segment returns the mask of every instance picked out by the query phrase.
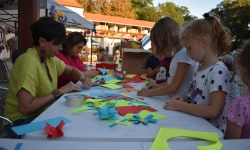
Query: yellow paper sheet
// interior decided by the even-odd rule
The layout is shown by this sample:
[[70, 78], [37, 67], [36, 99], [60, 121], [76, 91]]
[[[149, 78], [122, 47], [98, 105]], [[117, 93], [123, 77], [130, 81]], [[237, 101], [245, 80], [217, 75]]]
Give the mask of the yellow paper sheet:
[[177, 137], [187, 137], [205, 140], [213, 143], [215, 143], [207, 146], [198, 146], [197, 148], [200, 150], [219, 150], [222, 148], [222, 144], [219, 139], [218, 136], [218, 134], [214, 132], [208, 132], [194, 131], [181, 129], [171, 128], [160, 128], [156, 137], [152, 145], [150, 150], [170, 150], [170, 149], [167, 142], [169, 139]]
[[137, 75], [133, 74], [127, 74], [126, 77], [131, 78], [135, 77]]
[[82, 111], [91, 110], [93, 109], [89, 107], [84, 105], [85, 106], [80, 107], [70, 111], [69, 114], [73, 114], [81, 112]]
[[101, 99], [95, 99], [89, 98], [85, 100], [84, 103], [92, 103], [103, 100]]
[[108, 83], [109, 84], [105, 84], [99, 85], [105, 87], [112, 89], [118, 89], [123, 87], [121, 86], [116, 84]]

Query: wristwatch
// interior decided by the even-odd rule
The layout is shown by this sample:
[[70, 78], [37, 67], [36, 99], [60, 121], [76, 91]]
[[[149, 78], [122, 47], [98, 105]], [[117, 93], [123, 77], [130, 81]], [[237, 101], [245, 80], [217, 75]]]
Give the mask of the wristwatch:
[[63, 94], [57, 89], [54, 90], [50, 93], [53, 94], [56, 99], [58, 98]]

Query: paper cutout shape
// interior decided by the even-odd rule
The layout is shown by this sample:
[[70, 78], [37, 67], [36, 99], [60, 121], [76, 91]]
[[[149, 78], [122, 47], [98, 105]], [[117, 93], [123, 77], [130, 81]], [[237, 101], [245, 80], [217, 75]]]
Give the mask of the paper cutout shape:
[[111, 70], [101, 68], [97, 68], [100, 72], [101, 70], [102, 75], [105, 75], [109, 73], [110, 71]]
[[142, 111], [143, 110], [147, 110], [151, 112], [156, 112], [157, 110], [151, 107], [137, 106], [118, 106], [118, 107], [116, 106], [115, 108], [121, 116], [125, 116], [127, 114], [131, 113], [136, 114]]
[[111, 84], [105, 84], [99, 85], [105, 87], [112, 89], [117, 89], [122, 88], [122, 86], [115, 84], [109, 83]]
[[111, 119], [116, 120], [118, 119], [116, 115], [117, 114], [117, 110], [114, 109], [114, 103], [113, 105], [107, 106], [103, 106], [102, 108], [98, 109], [98, 114], [100, 119]]
[[[153, 114], [153, 118], [157, 120], [161, 120], [166, 118], [166, 116], [160, 114], [155, 112], [151, 112], [147, 110], [142, 110], [138, 115], [142, 118], [144, 118], [151, 114], [152, 116]], [[133, 117], [133, 115], [136, 115], [134, 114], [128, 113], [130, 114], [126, 114], [125, 117], [126, 118], [129, 120], [129, 119]]]
[[46, 126], [44, 130], [48, 133], [47, 138], [55, 138], [63, 136], [65, 134], [62, 132], [62, 128], [65, 124], [63, 120], [59, 123], [60, 124], [55, 127], [52, 126], [48, 123], [46, 123]]
[[133, 121], [135, 123], [133, 124], [138, 124], [142, 123], [144, 125], [148, 125], [149, 121], [151, 123], [155, 123], [158, 121], [155, 119], [153, 119], [153, 115], [149, 114], [151, 115], [146, 116], [148, 117], [142, 118], [138, 115], [133, 115], [133, 118], [130, 118], [129, 121]]
[[168, 140], [172, 138], [179, 137], [187, 137], [205, 140], [211, 142], [215, 143], [214, 144], [207, 146], [197, 146], [198, 150], [219, 150], [222, 148], [222, 144], [220, 141], [216, 132], [208, 132], [194, 131], [181, 129], [169, 128], [160, 128], [156, 137], [152, 145], [150, 150], [170, 150], [169, 145], [168, 147], [167, 140]]
[[120, 82], [121, 82], [121, 80], [115, 79], [107, 81], [104, 83], [111, 84], [109, 83], [114, 84]]
[[109, 127], [113, 127], [119, 124], [122, 125], [127, 125], [128, 126], [132, 124], [132, 122], [128, 122], [128, 120], [127, 119], [124, 119], [120, 120], [114, 120], [114, 123], [110, 125], [109, 126]]
[[60, 122], [62, 120], [66, 123], [70, 123], [71, 121], [66, 118], [62, 117], [55, 117], [57, 118], [52, 118], [50, 119], [37, 122], [27, 124], [19, 126], [14, 127], [10, 128], [18, 135], [22, 135], [32, 132], [40, 130], [43, 130], [46, 125], [46, 123], [48, 123], [53, 126], [57, 126]]
[[69, 114], [74, 114], [84, 111], [89, 110], [93, 110], [94, 108], [93, 107], [89, 107], [85, 105], [84, 106], [77, 108], [73, 110], [69, 111]]
[[141, 75], [137, 75], [133, 76], [135, 77], [129, 78], [131, 76], [127, 75], [126, 78], [126, 82], [130, 82], [137, 83], [143, 82], [145, 81], [141, 79], [140, 76]]
[[[14, 150], [21, 150], [21, 148], [23, 144], [24, 143], [17, 143]], [[1, 150], [2, 150], [1, 146], [0, 149]], [[3, 150], [5, 150], [4, 147]]]

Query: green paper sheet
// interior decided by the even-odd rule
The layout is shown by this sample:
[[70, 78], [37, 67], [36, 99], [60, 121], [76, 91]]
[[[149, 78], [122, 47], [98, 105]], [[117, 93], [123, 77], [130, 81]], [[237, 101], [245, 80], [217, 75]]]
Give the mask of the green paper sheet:
[[121, 86], [116, 84], [110, 83], [106, 84], [99, 85], [105, 87], [112, 89], [118, 89], [123, 87]]
[[[116, 102], [116, 103], [115, 107], [120, 106], [132, 106], [128, 104], [131, 102], [130, 101], [122, 100], [114, 100]], [[113, 99], [112, 101], [110, 102], [113, 102]]]
[[87, 103], [92, 103], [97, 102], [103, 100], [101, 99], [95, 99], [89, 98], [84, 101], [85, 105]]
[[167, 142], [169, 139], [177, 137], [187, 137], [205, 140], [209, 142], [212, 142], [213, 144], [206, 146], [198, 146], [197, 148], [200, 150], [219, 150], [222, 148], [222, 144], [219, 139], [218, 136], [218, 134], [214, 132], [208, 132], [194, 131], [181, 129], [169, 128], [163, 128], [162, 126], [158, 132], [158, 133], [152, 145], [150, 150], [170, 150], [170, 149]]
[[[147, 110], [144, 110], [142, 111], [138, 114], [141, 118], [144, 118], [151, 114], [152, 116], [153, 114], [153, 119], [160, 120], [164, 119], [167, 117], [165, 116], [155, 112], [151, 112]], [[136, 114], [128, 113], [130, 114], [126, 114], [125, 117], [126, 119], [130, 119], [134, 117], [132, 116]]]
[[114, 84], [120, 82], [121, 82], [121, 80], [115, 79], [107, 81], [104, 83], [109, 84]]
[[81, 112], [82, 111], [91, 110], [93, 109], [85, 105], [84, 106], [77, 108], [73, 110], [69, 111], [69, 114], [73, 114]]

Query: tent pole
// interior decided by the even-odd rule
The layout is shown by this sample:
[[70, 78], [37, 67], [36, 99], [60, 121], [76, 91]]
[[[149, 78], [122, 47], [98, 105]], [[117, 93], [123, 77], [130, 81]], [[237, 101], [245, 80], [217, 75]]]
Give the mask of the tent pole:
[[91, 46], [91, 58], [90, 67], [92, 67], [92, 31], [90, 36]]

